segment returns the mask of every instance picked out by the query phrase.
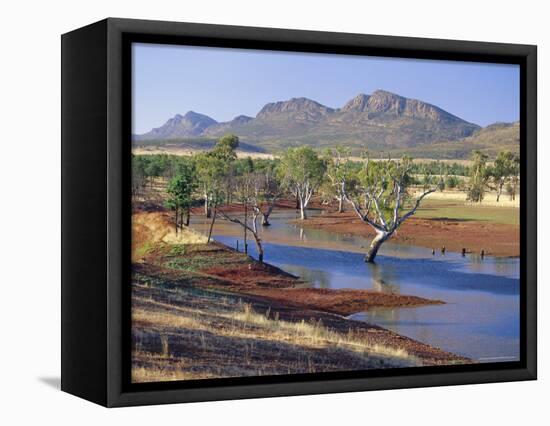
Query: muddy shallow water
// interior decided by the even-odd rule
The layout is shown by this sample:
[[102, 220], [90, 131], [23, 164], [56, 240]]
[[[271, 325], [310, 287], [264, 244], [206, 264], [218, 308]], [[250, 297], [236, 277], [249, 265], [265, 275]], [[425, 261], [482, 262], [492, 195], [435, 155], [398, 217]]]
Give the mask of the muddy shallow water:
[[[443, 300], [446, 304], [412, 308], [382, 309], [353, 314], [351, 318], [362, 320], [382, 326], [398, 333], [451, 352], [485, 362], [517, 360], [519, 356], [519, 258], [483, 258], [473, 255], [462, 256], [456, 253], [437, 254], [433, 256], [431, 250], [414, 246], [386, 243], [382, 248], [374, 265], [364, 264], [363, 256], [369, 241], [361, 237], [336, 234], [321, 230], [305, 229], [286, 222], [296, 218], [296, 211], [274, 212], [271, 218], [272, 226], [262, 230], [266, 261], [302, 278], [314, 287], [372, 289], [383, 292], [399, 293]], [[215, 239], [229, 246], [243, 248], [242, 227], [221, 221], [214, 228]], [[208, 229], [201, 218], [194, 218], [193, 227], [204, 232]], [[248, 253], [256, 258], [256, 251], [253, 240], [249, 240]]]

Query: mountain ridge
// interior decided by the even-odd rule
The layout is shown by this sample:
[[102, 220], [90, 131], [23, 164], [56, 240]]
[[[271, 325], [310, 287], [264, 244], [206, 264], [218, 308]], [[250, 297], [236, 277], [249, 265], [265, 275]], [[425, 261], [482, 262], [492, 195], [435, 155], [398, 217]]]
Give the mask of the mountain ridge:
[[[134, 141], [140, 141], [160, 139], [164, 140], [201, 137], [206, 138], [215, 138], [232, 132], [248, 143], [271, 152], [275, 152], [293, 146], [307, 145], [320, 148], [342, 144], [348, 145], [355, 151], [366, 149], [377, 151], [388, 151], [413, 150], [443, 143], [449, 143], [473, 137], [484, 129], [476, 124], [470, 123], [432, 104], [415, 99], [408, 98], [383, 90], [377, 90], [369, 94], [360, 93], [339, 108], [332, 108], [305, 97], [297, 97], [265, 104], [254, 117], [239, 115], [229, 121], [219, 122], [206, 115], [190, 111], [183, 115], [177, 114], [162, 125], [144, 134], [134, 136]], [[504, 123], [494, 123], [499, 130]]]

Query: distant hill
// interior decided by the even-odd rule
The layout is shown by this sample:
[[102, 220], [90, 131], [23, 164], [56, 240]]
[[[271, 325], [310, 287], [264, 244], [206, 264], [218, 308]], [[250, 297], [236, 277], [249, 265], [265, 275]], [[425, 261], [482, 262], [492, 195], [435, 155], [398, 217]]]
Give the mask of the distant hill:
[[477, 131], [472, 135], [457, 141], [446, 141], [437, 143], [427, 146], [419, 146], [406, 150], [398, 150], [392, 151], [392, 154], [399, 155], [406, 153], [418, 158], [442, 158], [450, 159], [469, 158], [474, 150], [478, 150], [493, 158], [501, 151], [508, 151], [519, 153], [520, 143], [520, 135], [519, 122], [511, 123], [495, 123], [488, 126]]
[[134, 140], [161, 139], [172, 139], [186, 137], [193, 137], [200, 136], [206, 128], [218, 123], [208, 116], [191, 111], [189, 111], [183, 116], [178, 114], [168, 120], [165, 124], [146, 133], [138, 136], [134, 136]]
[[512, 147], [520, 139], [514, 140], [514, 124], [498, 123], [483, 129], [477, 125], [466, 121], [436, 106], [414, 99], [410, 99], [382, 90], [377, 90], [370, 95], [360, 94], [346, 103], [340, 108], [331, 108], [304, 97], [266, 104], [254, 117], [240, 115], [229, 121], [220, 123], [208, 116], [191, 111], [182, 116], [177, 114], [163, 125], [144, 134], [133, 136], [136, 142], [179, 139], [182, 144], [187, 139], [213, 140], [227, 133], [235, 133], [248, 148], [275, 153], [288, 147], [306, 145], [320, 148], [344, 144], [357, 153], [366, 149], [376, 152], [407, 153], [435, 158], [462, 158], [470, 154], [472, 147], [480, 147], [492, 153], [501, 146]]

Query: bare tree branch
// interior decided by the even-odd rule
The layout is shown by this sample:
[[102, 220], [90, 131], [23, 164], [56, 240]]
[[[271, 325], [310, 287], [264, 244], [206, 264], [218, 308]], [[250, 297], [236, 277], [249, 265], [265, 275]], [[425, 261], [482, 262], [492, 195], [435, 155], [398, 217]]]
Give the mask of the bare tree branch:
[[230, 222], [237, 224], [244, 227], [253, 233], [255, 232], [253, 228], [248, 225], [248, 224], [236, 217], [232, 217], [227, 215], [223, 210], [218, 210], [218, 215], [223, 219]]
[[387, 229], [387, 224], [384, 217], [383, 213], [379, 206], [378, 199], [381, 195], [382, 193], [381, 191], [377, 197], [372, 197], [372, 200], [376, 209], [377, 217], [380, 223], [384, 229]]
[[424, 192], [419, 198], [417, 198], [414, 206], [409, 212], [404, 215], [399, 219], [398, 224], [399, 225], [404, 222], [407, 218], [415, 214], [416, 211], [420, 205], [421, 202], [424, 197], [436, 191], [436, 188], [433, 188], [429, 190]]
[[360, 207], [354, 200], [350, 198], [346, 195], [344, 195], [347, 202], [349, 202], [353, 207], [356, 213], [362, 221], [366, 222], [368, 224], [372, 227], [377, 231], [385, 231], [385, 229], [381, 226], [371, 220], [368, 216], [368, 215], [370, 208], [370, 204], [369, 206], [369, 210], [368, 208], [366, 214], [363, 214]]
[[394, 228], [397, 225], [398, 221], [398, 216], [399, 210], [401, 206], [401, 198], [402, 186], [396, 181], [395, 180], [395, 184], [397, 188], [396, 201], [396, 202], [393, 213], [393, 224]]

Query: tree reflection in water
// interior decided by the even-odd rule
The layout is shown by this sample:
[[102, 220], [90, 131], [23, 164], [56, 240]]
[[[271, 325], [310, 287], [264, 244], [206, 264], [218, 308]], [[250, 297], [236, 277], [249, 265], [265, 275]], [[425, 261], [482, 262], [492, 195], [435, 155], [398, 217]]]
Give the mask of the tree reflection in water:
[[392, 268], [384, 267], [384, 268], [379, 265], [375, 263], [366, 265], [369, 267], [371, 274], [371, 279], [372, 289], [379, 292], [388, 293], [393, 293], [400, 294], [400, 286], [396, 282], [398, 281], [398, 277], [393, 273]]

